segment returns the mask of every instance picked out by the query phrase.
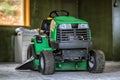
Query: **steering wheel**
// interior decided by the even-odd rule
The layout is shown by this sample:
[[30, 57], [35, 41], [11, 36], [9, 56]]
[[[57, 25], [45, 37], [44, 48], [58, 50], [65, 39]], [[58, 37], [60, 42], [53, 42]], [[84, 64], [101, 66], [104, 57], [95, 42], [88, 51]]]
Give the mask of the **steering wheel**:
[[52, 17], [53, 18], [57, 16], [69, 16], [69, 12], [65, 10], [55, 10], [51, 12], [50, 11], [49, 17]]

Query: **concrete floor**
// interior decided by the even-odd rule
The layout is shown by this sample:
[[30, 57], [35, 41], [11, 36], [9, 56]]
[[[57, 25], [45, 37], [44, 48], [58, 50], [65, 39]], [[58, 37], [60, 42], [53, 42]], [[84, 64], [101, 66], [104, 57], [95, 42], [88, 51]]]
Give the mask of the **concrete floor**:
[[85, 71], [71, 72], [55, 72], [55, 74], [51, 75], [41, 75], [41, 73], [34, 71], [16, 71], [15, 68], [18, 64], [14, 63], [1, 63], [0, 66], [0, 80], [120, 80], [120, 62], [106, 62], [106, 65], [104, 73], [96, 74], [90, 73]]

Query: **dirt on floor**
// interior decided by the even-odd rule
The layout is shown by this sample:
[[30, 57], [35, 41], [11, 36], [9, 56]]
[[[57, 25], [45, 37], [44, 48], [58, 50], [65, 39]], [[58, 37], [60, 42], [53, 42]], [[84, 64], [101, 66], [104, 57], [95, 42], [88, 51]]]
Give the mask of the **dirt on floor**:
[[62, 72], [56, 72], [52, 75], [43, 75], [40, 73], [36, 71], [26, 70], [28, 71], [16, 71], [15, 68], [16, 67], [20, 64], [12, 63], [1, 63], [0, 66], [0, 80], [120, 80], [120, 62], [114, 62], [108, 61], [107, 63], [106, 61], [106, 65], [105, 69], [103, 73], [90, 73], [86, 71], [76, 71], [78, 72], [74, 71], [75, 72], [71, 71], [65, 72], [66, 71]]

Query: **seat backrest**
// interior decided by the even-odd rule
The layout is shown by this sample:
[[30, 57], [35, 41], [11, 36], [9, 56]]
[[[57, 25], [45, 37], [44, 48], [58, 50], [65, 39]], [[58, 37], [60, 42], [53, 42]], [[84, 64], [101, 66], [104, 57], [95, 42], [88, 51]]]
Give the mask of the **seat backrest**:
[[47, 34], [49, 37], [50, 30], [50, 26], [51, 20], [44, 19], [42, 22], [41, 26], [41, 30], [43, 30], [45, 34]]

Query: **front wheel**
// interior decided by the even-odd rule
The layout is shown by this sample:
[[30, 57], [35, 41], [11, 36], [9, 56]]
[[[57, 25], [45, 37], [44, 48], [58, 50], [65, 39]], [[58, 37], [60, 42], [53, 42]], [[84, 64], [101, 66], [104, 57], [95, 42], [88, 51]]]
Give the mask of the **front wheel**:
[[94, 73], [102, 73], [105, 67], [105, 57], [103, 52], [99, 50], [91, 50], [89, 53], [88, 66], [88, 71]]
[[40, 59], [39, 57], [40, 65], [40, 69], [41, 73], [46, 75], [47, 74], [53, 74], [54, 72], [55, 63], [53, 53], [50, 51], [44, 51], [40, 53]]

